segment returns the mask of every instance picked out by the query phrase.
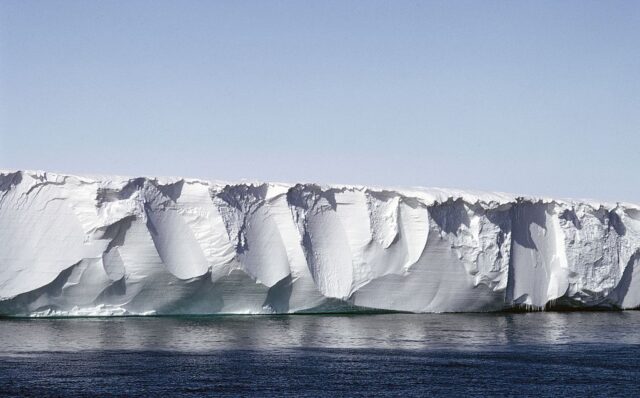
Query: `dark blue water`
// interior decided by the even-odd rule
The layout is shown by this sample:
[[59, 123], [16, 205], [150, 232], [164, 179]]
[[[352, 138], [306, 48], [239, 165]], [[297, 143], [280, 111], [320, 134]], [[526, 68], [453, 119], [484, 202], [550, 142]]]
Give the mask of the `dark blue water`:
[[640, 396], [640, 312], [413, 315], [396, 314], [345, 316], [300, 315], [296, 316], [229, 316], [207, 317], [0, 320], [0, 394], [12, 396], [181, 396], [397, 396], [454, 395], [477, 396], [497, 395], [554, 396], [580, 395], [593, 396]]

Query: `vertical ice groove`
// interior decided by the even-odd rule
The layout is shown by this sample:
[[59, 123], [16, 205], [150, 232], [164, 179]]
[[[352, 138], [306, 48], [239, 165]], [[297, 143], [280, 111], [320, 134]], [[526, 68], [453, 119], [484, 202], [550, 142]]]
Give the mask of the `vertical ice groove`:
[[429, 234], [429, 216], [427, 207], [417, 200], [409, 198], [403, 198], [399, 206], [399, 225], [400, 235], [405, 245], [406, 249], [402, 270], [406, 272], [418, 261], [425, 249]]
[[367, 198], [364, 192], [358, 189], [350, 189], [340, 191], [335, 193], [336, 203], [336, 213], [340, 224], [340, 228], [343, 229], [349, 249], [352, 272], [352, 285], [350, 290], [345, 296], [350, 295], [353, 290], [366, 281], [371, 272], [370, 264], [367, 261], [367, 253], [373, 238], [372, 236]]
[[173, 275], [180, 279], [189, 279], [203, 275], [208, 271], [209, 266], [201, 247], [188, 223], [180, 214], [178, 210], [177, 201], [180, 196], [180, 189], [176, 189], [176, 185], [160, 185], [148, 182], [145, 186], [145, 202], [146, 224], [157, 251], [164, 264]]
[[273, 216], [273, 198], [267, 200], [270, 191], [275, 188], [265, 184], [254, 185], [240, 184], [238, 185], [227, 185], [216, 196], [215, 202], [224, 221], [230, 240], [235, 242], [235, 258], [240, 268], [258, 282], [270, 287], [290, 274], [289, 262], [286, 248], [282, 239], [277, 221]]
[[385, 249], [388, 249], [394, 242], [398, 236], [399, 232], [398, 218], [400, 197], [397, 193], [385, 191], [380, 192], [369, 190], [366, 193], [367, 206], [370, 219], [371, 235], [374, 240]]
[[187, 181], [183, 187], [181, 195], [177, 203], [177, 211], [190, 227], [195, 239], [198, 243], [208, 264], [214, 269], [219, 269], [232, 260], [235, 254], [235, 249], [230, 240], [221, 214], [211, 198], [211, 188], [209, 184], [197, 181]]
[[324, 190], [317, 186], [299, 186], [297, 190], [290, 192], [290, 202], [299, 208], [298, 222], [303, 238], [303, 245], [312, 277], [319, 291], [326, 297], [344, 299], [350, 295], [353, 279], [353, 265], [351, 248], [348, 236], [341, 220], [337, 208], [336, 190]]
[[555, 203], [535, 202], [520, 199], [513, 207], [512, 220], [512, 231], [513, 229], [509, 282], [507, 298], [512, 305], [521, 305], [542, 308], [550, 301], [555, 300], [565, 295], [569, 288], [569, 279], [570, 275], [565, 252], [564, 235], [558, 216], [559, 205]]
[[355, 186], [321, 186], [313, 184], [229, 183], [180, 178], [114, 177], [75, 176], [35, 171], [0, 171], [0, 315], [73, 315], [213, 313], [248, 313], [351, 310], [355, 307], [420, 312], [489, 311], [515, 307], [543, 309], [549, 306], [633, 308], [640, 307], [640, 208], [637, 204], [562, 200], [443, 189], [389, 189]]

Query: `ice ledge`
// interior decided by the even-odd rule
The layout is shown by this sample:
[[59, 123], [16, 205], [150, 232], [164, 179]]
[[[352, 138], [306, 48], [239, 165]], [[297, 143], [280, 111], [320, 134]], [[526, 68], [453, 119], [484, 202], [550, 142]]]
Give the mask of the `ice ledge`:
[[640, 305], [640, 279], [636, 275], [640, 254], [640, 208], [637, 204], [543, 198], [508, 194], [433, 188], [389, 188], [357, 186], [247, 182], [234, 183], [169, 177], [78, 176], [40, 171], [0, 171], [0, 315], [140, 314], [265, 313], [366, 309], [415, 312], [492, 311], [519, 307], [540, 309], [552, 303], [575, 308], [634, 308]]
[[228, 181], [224, 180], [210, 180], [172, 176], [159, 176], [155, 177], [143, 176], [136, 177], [120, 175], [79, 174], [69, 174], [36, 170], [16, 170], [0, 169], [0, 179], [17, 174], [25, 175], [44, 182], [60, 182], [70, 178], [81, 182], [99, 184], [105, 187], [117, 188], [133, 181], [142, 180], [156, 183], [162, 185], [168, 185], [182, 182], [191, 184], [196, 183], [215, 188], [230, 186], [261, 186], [266, 185], [273, 188], [289, 189], [297, 185], [310, 186], [317, 186], [324, 190], [353, 190], [364, 191], [368, 190], [382, 192], [387, 191], [396, 192], [405, 196], [423, 199], [425, 204], [441, 203], [450, 200], [461, 199], [468, 203], [489, 204], [493, 203], [501, 205], [520, 201], [529, 202], [552, 203], [564, 205], [587, 205], [594, 208], [612, 208], [619, 207], [636, 209], [640, 210], [640, 204], [622, 201], [618, 202], [605, 201], [587, 198], [554, 198], [546, 196], [527, 195], [501, 192], [495, 192], [449, 188], [429, 187], [416, 186], [410, 187], [340, 184], [320, 184], [309, 182], [288, 183], [284, 182], [268, 182], [257, 180]]

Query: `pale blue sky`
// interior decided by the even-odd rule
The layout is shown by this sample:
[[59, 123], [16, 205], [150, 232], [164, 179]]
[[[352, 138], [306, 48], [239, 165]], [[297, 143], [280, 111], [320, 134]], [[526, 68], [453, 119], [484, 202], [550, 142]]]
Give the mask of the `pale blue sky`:
[[144, 175], [177, 175], [228, 180], [247, 179], [410, 186], [415, 185], [468, 188], [570, 197], [585, 197], [640, 202], [640, 1], [498, 1], [382, 1], [284, 1], [189, 1], [0, 1], [0, 6], [0, 168], [25, 168], [77, 173]]

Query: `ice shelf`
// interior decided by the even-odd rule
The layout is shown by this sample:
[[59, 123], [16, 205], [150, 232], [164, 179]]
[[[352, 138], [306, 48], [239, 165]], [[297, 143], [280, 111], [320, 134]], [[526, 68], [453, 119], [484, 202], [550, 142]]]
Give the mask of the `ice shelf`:
[[508, 194], [422, 188], [403, 189], [305, 184], [213, 182], [181, 178], [147, 178], [74, 176], [37, 171], [4, 171], [0, 175], [0, 315], [59, 316], [240, 313], [244, 314], [383, 310], [417, 312], [459, 312], [557, 308], [599, 308], [626, 309], [640, 307], [640, 206], [628, 203], [609, 203], [516, 196]]

